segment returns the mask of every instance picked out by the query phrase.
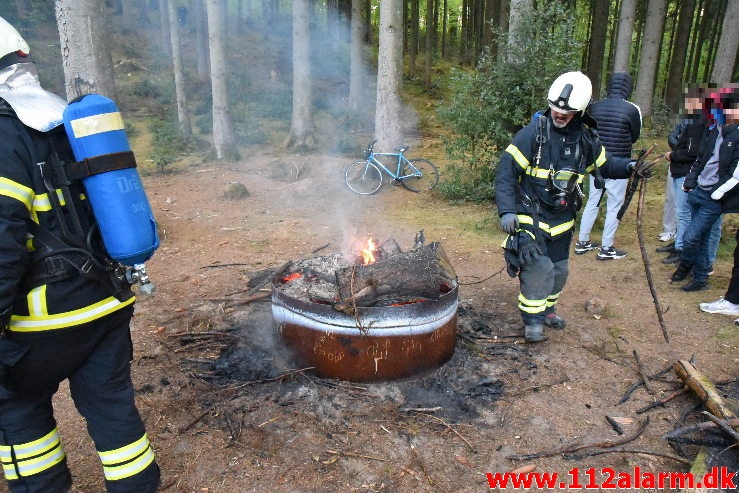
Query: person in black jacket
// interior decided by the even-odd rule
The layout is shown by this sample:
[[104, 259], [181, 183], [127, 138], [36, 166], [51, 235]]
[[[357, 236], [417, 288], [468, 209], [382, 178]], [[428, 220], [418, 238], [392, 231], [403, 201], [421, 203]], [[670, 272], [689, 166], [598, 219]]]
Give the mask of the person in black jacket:
[[681, 288], [685, 291], [698, 291], [706, 288], [710, 270], [708, 246], [710, 231], [723, 212], [739, 212], [739, 195], [736, 186], [739, 180], [734, 177], [739, 159], [739, 127], [736, 123], [726, 124], [728, 120], [734, 122], [733, 106], [725, 113], [725, 107], [736, 104], [719, 89], [713, 90], [706, 100], [712, 106], [711, 113], [717, 123], [709, 127], [708, 136], [702, 143], [699, 156], [688, 173], [682, 187], [688, 194], [688, 204], [691, 210], [691, 220], [683, 238], [683, 249], [678, 266], [671, 278], [672, 282], [681, 282], [692, 272], [693, 280]]
[[495, 177], [495, 198], [502, 229], [508, 234], [504, 244], [504, 255], [510, 276], [519, 276], [520, 290], [518, 307], [524, 324], [524, 332], [527, 342], [545, 341], [544, 326], [555, 329], [564, 329], [566, 321], [556, 313], [556, 305], [567, 278], [569, 251], [574, 229], [575, 215], [581, 204], [581, 184], [586, 174], [596, 174], [602, 183], [601, 175], [610, 178], [626, 178], [634, 171], [634, 163], [627, 158], [609, 155], [593, 130], [594, 120], [585, 112], [592, 93], [591, 81], [582, 72], [568, 72], [558, 77], [550, 87], [547, 98], [550, 109], [516, 133], [511, 144], [502, 153]]
[[[720, 145], [719, 169], [720, 179], [710, 197], [720, 202], [722, 213], [739, 213], [739, 158], [739, 85], [731, 84], [719, 89], [714, 92], [714, 96], [718, 99], [726, 124], [722, 129], [723, 141]], [[715, 302], [699, 304], [700, 309], [709, 313], [717, 313], [735, 316], [739, 316], [739, 228], [736, 234], [737, 243], [733, 255], [733, 266], [730, 281], [724, 296]], [[739, 318], [734, 322], [739, 325]]]
[[[119, 493], [154, 493], [159, 486], [160, 472], [142, 420], [135, 405], [130, 369], [133, 350], [129, 326], [135, 297], [129, 285], [101, 267], [106, 254], [101, 242], [92, 241], [95, 221], [79, 183], [68, 185], [52, 165], [56, 159], [65, 160], [72, 152], [61, 121], [66, 101], [40, 87], [36, 68], [29, 57], [29, 47], [17, 31], [0, 16], [0, 456], [5, 477], [11, 493], [67, 492], [73, 484], [54, 415], [52, 397], [66, 379], [76, 408], [83, 415], [101, 461], [107, 491]], [[79, 237], [62, 227], [73, 214], [81, 231]], [[56, 241], [75, 240], [75, 248], [57, 248]], [[90, 121], [90, 126], [99, 128], [99, 121]]]
[[[592, 104], [588, 111], [597, 123], [597, 129], [600, 140], [608, 152], [615, 156], [630, 159], [633, 145], [638, 139], [642, 128], [641, 112], [638, 107], [627, 100], [632, 90], [632, 79], [627, 73], [617, 72], [612, 75], [607, 90], [607, 97]], [[578, 240], [575, 245], [575, 254], [583, 254], [598, 247], [598, 245], [590, 242], [589, 237], [598, 214], [598, 210], [604, 194], [606, 194], [607, 210], [603, 230], [600, 249], [596, 258], [600, 260], [622, 259], [627, 253], [614, 247], [615, 236], [619, 222], [617, 215], [624, 201], [628, 180], [622, 179], [606, 179], [604, 188], [599, 190], [595, 188], [593, 175], [591, 177], [588, 198], [582, 214], [578, 236]]]

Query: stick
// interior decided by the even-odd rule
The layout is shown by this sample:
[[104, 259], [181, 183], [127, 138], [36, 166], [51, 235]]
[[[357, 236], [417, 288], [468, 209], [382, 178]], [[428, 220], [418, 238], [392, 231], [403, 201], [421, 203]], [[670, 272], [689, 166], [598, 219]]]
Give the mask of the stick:
[[326, 453], [334, 455], [338, 455], [340, 456], [360, 458], [379, 461], [385, 462], [387, 459], [371, 456], [364, 455], [351, 452], [344, 452], [332, 450], [326, 450]]
[[633, 349], [633, 354], [637, 363], [638, 371], [642, 379], [647, 390], [650, 394], [655, 395], [655, 391], [651, 386], [645, 372], [637, 351]]
[[470, 285], [479, 284], [484, 282], [502, 273], [506, 268], [505, 266], [498, 271], [491, 275], [486, 278], [479, 281], [470, 282], [462, 283], [460, 281], [459, 285]]
[[271, 297], [271, 292], [263, 292], [265, 293], [260, 293], [245, 297], [246, 298], [234, 299], [230, 299], [229, 302], [230, 307], [244, 305], [250, 303], [254, 301], [265, 299]]
[[[718, 427], [718, 425], [714, 422], [707, 421], [693, 425], [678, 428], [662, 436], [667, 440], [671, 441], [680, 437], [686, 435], [699, 431], [703, 431]], [[728, 420], [725, 422], [729, 426], [739, 426], [739, 419], [734, 419]]]
[[573, 445], [557, 449], [530, 454], [506, 456], [506, 459], [513, 460], [528, 460], [545, 457], [550, 457], [562, 454], [574, 453], [576, 451], [588, 448], [611, 448], [626, 444], [638, 438], [646, 429], [649, 422], [648, 416], [641, 424], [639, 428], [633, 435], [609, 442], [605, 442], [594, 444], [588, 444], [584, 445], [580, 444]]
[[703, 402], [706, 407], [713, 415], [726, 420], [736, 418], [733, 412], [726, 404], [711, 381], [701, 374], [690, 362], [684, 360], [680, 360], [674, 364], [674, 369], [676, 373], [684, 382]]
[[618, 434], [619, 435], [623, 435], [624, 433], [623, 429], [621, 427], [614, 419], [607, 415], [605, 417], [606, 420], [611, 426]]
[[651, 451], [640, 449], [629, 449], [621, 447], [614, 447], [606, 449], [592, 451], [580, 454], [573, 455], [572, 458], [581, 459], [588, 456], [592, 456], [610, 453], [630, 453], [652, 455], [654, 456], [668, 458], [684, 464], [690, 464], [690, 461], [682, 457], [673, 454]]
[[467, 445], [471, 452], [475, 452], [474, 448], [469, 441], [456, 430], [449, 424], [440, 418], [429, 414], [422, 414], [432, 418], [438, 421], [459, 437], [463, 442]]
[[330, 246], [331, 242], [330, 242], [328, 243], [327, 243], [314, 249], [311, 253], [314, 254]]
[[263, 287], [274, 280], [277, 277], [285, 271], [292, 265], [292, 261], [288, 261], [283, 264], [274, 270], [260, 282], [255, 286], [249, 290], [248, 295], [250, 296], [257, 292]]
[[715, 416], [707, 411], [702, 411], [702, 414], [706, 415], [707, 417], [724, 431], [728, 434], [733, 437], [736, 442], [739, 443], [739, 433], [735, 430], [725, 421]]
[[670, 339], [663, 317], [664, 311], [658, 298], [651, 271], [646, 249], [642, 225], [646, 187], [648, 179], [645, 176], [641, 181], [639, 192], [639, 198], [637, 210], [637, 215], [636, 226], [639, 245], [642, 258], [644, 264], [646, 277], [650, 291], [655, 307], [658, 319], [665, 342], [669, 343]]
[[662, 406], [673, 399], [687, 392], [687, 388], [681, 388], [681, 389], [668, 396], [663, 399], [651, 403], [643, 408], [636, 411], [636, 414], [641, 414], [650, 410], [654, 408]]
[[630, 387], [619, 401], [617, 404], [621, 404], [627, 401], [635, 390], [641, 386], [644, 385], [644, 380], [639, 380], [641, 381], [636, 382]]

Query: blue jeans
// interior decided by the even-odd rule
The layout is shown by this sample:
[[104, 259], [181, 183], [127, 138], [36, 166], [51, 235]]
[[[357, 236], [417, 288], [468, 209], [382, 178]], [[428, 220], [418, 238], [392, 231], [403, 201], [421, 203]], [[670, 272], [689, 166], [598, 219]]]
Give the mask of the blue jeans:
[[687, 201], [691, 214], [691, 220], [683, 235], [683, 248], [680, 260], [681, 264], [693, 268], [693, 279], [697, 281], [706, 281], [711, 267], [709, 256], [709, 239], [711, 231], [715, 224], [721, 217], [722, 212], [720, 203], [710, 198], [710, 192], [698, 187], [688, 193]]
[[[685, 176], [677, 178], [673, 178], [673, 193], [675, 209], [677, 220], [677, 226], [675, 238], [675, 250], [683, 251], [683, 235], [689, 224], [691, 219], [691, 211], [687, 200], [689, 194], [683, 191], [682, 188]], [[708, 245], [709, 265], [712, 266], [715, 262], [722, 232], [722, 219], [723, 215], [721, 215], [712, 228], [710, 233]]]

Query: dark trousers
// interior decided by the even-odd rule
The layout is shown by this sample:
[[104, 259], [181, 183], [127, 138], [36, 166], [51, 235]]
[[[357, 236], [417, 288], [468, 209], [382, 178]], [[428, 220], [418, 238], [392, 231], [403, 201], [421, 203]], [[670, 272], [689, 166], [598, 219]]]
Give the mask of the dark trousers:
[[[130, 374], [132, 351], [129, 324], [133, 310], [132, 306], [90, 323], [68, 329], [35, 334], [10, 334], [14, 341], [24, 347], [26, 353], [12, 367], [7, 368], [0, 400], [0, 446], [17, 446], [38, 440], [56, 429], [51, 400], [62, 380], [69, 379], [71, 395], [77, 409], [86, 420], [89, 433], [99, 452], [118, 450], [141, 439], [146, 432], [134, 401], [134, 392]], [[8, 485], [12, 493], [51, 492], [66, 492], [72, 483], [65, 459], [37, 473], [19, 474], [17, 479], [8, 479]], [[159, 469], [155, 461], [151, 461], [145, 468], [128, 477], [106, 481], [106, 490], [114, 493], [155, 492], [159, 483]]]

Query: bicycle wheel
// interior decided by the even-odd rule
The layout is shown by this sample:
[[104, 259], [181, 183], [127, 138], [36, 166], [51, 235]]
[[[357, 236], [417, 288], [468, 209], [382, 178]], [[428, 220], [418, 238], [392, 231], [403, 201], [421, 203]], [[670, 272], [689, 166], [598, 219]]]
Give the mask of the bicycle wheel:
[[373, 164], [365, 160], [352, 163], [346, 170], [345, 175], [345, 179], [346, 183], [351, 190], [358, 194], [367, 195], [375, 193], [380, 187], [382, 183], [382, 175], [380, 170]]
[[401, 182], [405, 188], [414, 192], [421, 192], [429, 190], [436, 186], [439, 179], [438, 170], [434, 164], [425, 159], [411, 159], [410, 165], [406, 164], [403, 170]]

